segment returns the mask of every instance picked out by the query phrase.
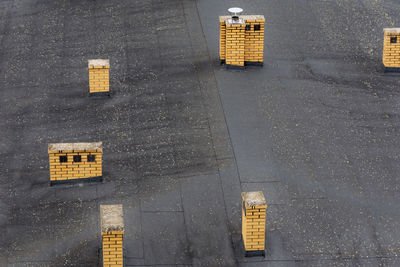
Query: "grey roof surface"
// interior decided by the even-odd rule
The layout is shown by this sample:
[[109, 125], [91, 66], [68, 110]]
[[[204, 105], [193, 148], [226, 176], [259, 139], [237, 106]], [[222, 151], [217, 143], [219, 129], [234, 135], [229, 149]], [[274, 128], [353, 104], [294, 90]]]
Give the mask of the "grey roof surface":
[[[264, 67], [247, 67], [244, 71], [228, 70], [218, 62], [218, 16], [226, 14], [232, 3], [212, 0], [103, 0], [61, 1], [5, 0], [0, 2], [0, 226], [0, 266], [83, 267], [99, 265], [101, 239], [99, 206], [105, 204], [122, 204], [124, 208], [124, 266], [400, 266], [400, 205], [399, 170], [400, 138], [399, 74], [383, 73], [381, 66], [383, 36], [382, 29], [390, 25], [400, 25], [398, 1], [321, 1], [305, 0], [235, 1], [248, 14], [262, 14], [266, 17]], [[78, 142], [101, 140], [104, 144], [103, 183], [49, 187], [47, 143]], [[262, 191], [266, 198], [266, 257], [245, 258], [241, 236], [241, 192]], [[87, 59], [108, 58], [112, 67], [110, 71], [111, 97], [93, 98], [88, 96]]]

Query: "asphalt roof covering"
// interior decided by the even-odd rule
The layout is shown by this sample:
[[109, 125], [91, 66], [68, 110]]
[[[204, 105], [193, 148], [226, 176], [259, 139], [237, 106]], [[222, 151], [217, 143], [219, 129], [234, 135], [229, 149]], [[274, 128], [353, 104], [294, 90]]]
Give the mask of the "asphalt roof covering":
[[[396, 1], [314, 1], [306, 0], [236, 1], [234, 5], [242, 7], [245, 14], [261, 14], [265, 16], [265, 67], [250, 67], [243, 71], [228, 70], [218, 64], [218, 15], [226, 15], [231, 2], [210, 0], [88, 0], [74, 1], [28, 0], [0, 1], [0, 134], [0, 266], [98, 266], [101, 240], [99, 205], [104, 204], [122, 204], [124, 212], [124, 259], [127, 266], [399, 266], [400, 240], [399, 147], [399, 75], [383, 73], [381, 68], [382, 28], [399, 26], [399, 6]], [[47, 143], [94, 141], [103, 141], [104, 183], [49, 187]], [[241, 238], [241, 192], [263, 191], [267, 204], [266, 258], [245, 258]], [[88, 98], [87, 59], [110, 58], [111, 98]]]

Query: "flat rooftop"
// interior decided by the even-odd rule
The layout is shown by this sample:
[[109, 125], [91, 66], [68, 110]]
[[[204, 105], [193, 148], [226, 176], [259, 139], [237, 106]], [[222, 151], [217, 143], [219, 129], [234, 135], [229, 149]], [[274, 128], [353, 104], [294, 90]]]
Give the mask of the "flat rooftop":
[[[383, 29], [391, 25], [399, 25], [400, 6], [395, 0], [379, 1], [237, 1], [246, 14], [260, 14], [266, 17], [264, 67], [249, 67], [242, 71], [228, 70], [219, 64], [219, 16], [228, 15], [226, 1], [205, 0], [199, 1], [174, 0], [18, 1], [0, 1], [0, 226], [0, 266], [81, 267], [98, 266], [101, 241], [100, 205], [122, 204], [124, 214], [124, 259], [126, 267], [141, 266], [400, 266], [400, 196], [398, 159], [400, 152], [400, 110], [399, 75], [384, 73], [381, 68]], [[49, 187], [48, 143], [103, 142], [103, 183]], [[266, 257], [245, 258], [241, 236], [241, 192], [262, 191], [267, 204]], [[110, 59], [110, 98], [89, 98], [88, 59]]]

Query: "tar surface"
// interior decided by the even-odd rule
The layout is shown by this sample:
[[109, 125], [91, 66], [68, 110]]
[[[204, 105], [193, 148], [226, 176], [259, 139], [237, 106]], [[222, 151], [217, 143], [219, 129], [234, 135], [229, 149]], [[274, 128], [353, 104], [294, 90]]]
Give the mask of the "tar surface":
[[[0, 227], [0, 266], [98, 266], [101, 242], [99, 204], [123, 204], [125, 225], [124, 248], [124, 266], [400, 266], [400, 186], [399, 182], [400, 75], [383, 73], [380, 66], [384, 27], [399, 27], [400, 4], [393, 0], [360, 1], [266, 0], [247, 1], [183, 0], [1, 0], [0, 5]], [[230, 6], [240, 6], [249, 14], [260, 14], [266, 17], [264, 67], [250, 67], [243, 71], [228, 70], [218, 64], [218, 15], [226, 15]], [[103, 141], [103, 183], [49, 187], [47, 144], [61, 142], [90, 142]], [[241, 236], [241, 191], [263, 191], [268, 205], [267, 214], [266, 257], [244, 258]], [[110, 77], [111, 97], [93, 98], [88, 96], [87, 59], [110, 58]]]

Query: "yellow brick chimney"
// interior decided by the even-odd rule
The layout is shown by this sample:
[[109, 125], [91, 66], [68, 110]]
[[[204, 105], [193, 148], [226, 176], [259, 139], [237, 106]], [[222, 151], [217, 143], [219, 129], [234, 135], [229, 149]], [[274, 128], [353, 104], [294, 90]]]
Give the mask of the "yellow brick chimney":
[[264, 57], [264, 31], [265, 19], [263, 15], [240, 15], [235, 19], [231, 16], [219, 16], [220, 32], [220, 58], [221, 64], [226, 64], [227, 68], [242, 68], [247, 65], [257, 65], [262, 66]]
[[102, 142], [96, 142], [94, 143], [54, 143], [48, 144], [49, 163], [50, 171], [50, 185], [81, 182], [102, 181]]
[[110, 95], [109, 77], [110, 61], [107, 59], [92, 59], [88, 61], [89, 77], [89, 88], [91, 96], [98, 95]]
[[383, 64], [385, 68], [386, 71], [400, 71], [400, 28], [386, 28], [382, 31], [384, 31], [384, 35], [383, 56]]
[[259, 191], [255, 192], [244, 192], [241, 194], [242, 198], [242, 235], [245, 249], [246, 253], [246, 257], [255, 256], [265, 256], [265, 244], [266, 210], [267, 206], [263, 192]]
[[101, 227], [102, 243], [103, 267], [123, 267], [123, 242], [124, 228], [123, 209], [122, 205], [100, 205], [100, 213]]

